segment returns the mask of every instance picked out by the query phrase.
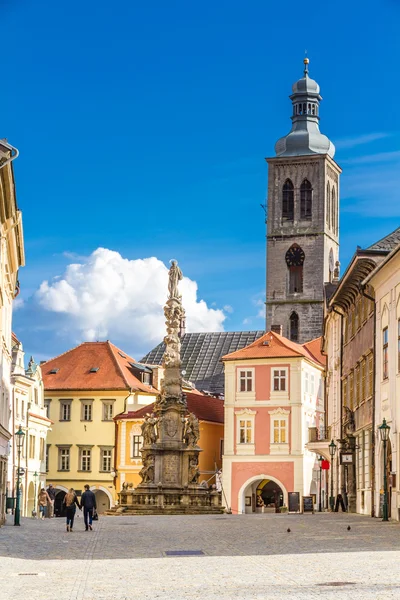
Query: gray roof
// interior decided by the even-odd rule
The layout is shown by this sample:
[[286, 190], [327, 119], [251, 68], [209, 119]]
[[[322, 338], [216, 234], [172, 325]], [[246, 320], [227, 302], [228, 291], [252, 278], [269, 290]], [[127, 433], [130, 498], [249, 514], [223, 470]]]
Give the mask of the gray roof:
[[[197, 389], [209, 391], [213, 393], [224, 393], [224, 372], [221, 357], [227, 354], [243, 348], [250, 344], [263, 335], [264, 331], [256, 331], [204, 333], [187, 333], [182, 336], [181, 343], [181, 349], [182, 371], [186, 371], [184, 378], [194, 383]], [[161, 364], [166, 344], [162, 342], [141, 359], [140, 363], [153, 364]]]
[[316, 81], [310, 78], [308, 72], [308, 59], [304, 59], [305, 64], [304, 75], [293, 85], [291, 99], [293, 104], [292, 129], [287, 135], [279, 139], [275, 146], [275, 152], [278, 157], [292, 156], [299, 156], [317, 154], [328, 154], [332, 159], [335, 153], [335, 148], [331, 141], [319, 131], [319, 104], [322, 99], [319, 86]]
[[386, 236], [369, 247], [368, 250], [385, 250], [389, 252], [393, 250], [400, 242], [400, 227]]

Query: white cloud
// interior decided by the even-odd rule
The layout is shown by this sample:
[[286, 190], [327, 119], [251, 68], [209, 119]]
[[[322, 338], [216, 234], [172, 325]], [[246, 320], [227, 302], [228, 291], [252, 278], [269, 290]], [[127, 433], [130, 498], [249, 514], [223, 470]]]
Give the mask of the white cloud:
[[234, 311], [233, 307], [229, 305], [225, 305], [223, 308], [223, 310], [227, 313], [233, 313]]
[[[47, 313], [58, 313], [62, 329], [74, 341], [109, 339], [120, 345], [124, 344], [128, 352], [131, 347], [141, 348], [148, 347], [161, 341], [165, 332], [163, 309], [167, 295], [168, 268], [156, 257], [131, 260], [122, 257], [118, 252], [103, 248], [99, 248], [81, 262], [68, 265], [63, 275], [55, 277], [50, 281], [43, 281], [35, 295], [35, 300]], [[197, 299], [198, 286], [196, 282], [184, 277], [180, 285], [186, 316], [187, 331], [197, 332], [208, 331], [222, 331], [225, 317], [223, 310], [208, 307], [205, 301]]]
[[382, 132], [376, 132], [378, 133], [373, 133], [357, 136], [350, 138], [345, 138], [335, 141], [335, 147], [338, 149], [345, 149], [367, 144], [379, 140], [389, 137], [392, 133]]

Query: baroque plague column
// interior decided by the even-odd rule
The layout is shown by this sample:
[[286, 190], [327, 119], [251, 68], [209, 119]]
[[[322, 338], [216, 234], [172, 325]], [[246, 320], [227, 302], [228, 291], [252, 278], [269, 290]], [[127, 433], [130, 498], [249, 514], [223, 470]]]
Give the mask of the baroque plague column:
[[200, 449], [197, 444], [199, 437], [199, 424], [195, 414], [187, 412], [186, 398], [182, 390], [182, 384], [179, 329], [184, 313], [178, 287], [179, 282], [182, 278], [182, 273], [176, 261], [172, 261], [169, 272], [168, 299], [164, 309], [167, 333], [164, 340], [166, 346], [163, 358], [164, 378], [161, 383], [161, 393], [155, 404], [154, 413], [147, 416], [142, 426], [143, 441], [142, 454], [143, 467], [140, 472], [142, 481], [135, 490], [124, 488], [120, 493], [120, 508], [118, 512], [141, 514], [219, 513], [223, 512], [220, 494], [203, 487], [198, 483], [199, 473], [198, 464]]

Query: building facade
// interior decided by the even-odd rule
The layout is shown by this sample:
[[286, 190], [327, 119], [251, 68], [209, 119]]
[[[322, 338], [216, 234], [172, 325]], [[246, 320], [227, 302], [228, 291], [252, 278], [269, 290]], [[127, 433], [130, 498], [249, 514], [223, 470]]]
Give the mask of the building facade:
[[[200, 482], [204, 480], [210, 484], [215, 484], [215, 473], [221, 469], [224, 437], [224, 408], [222, 399], [203, 395], [194, 390], [184, 389], [187, 401], [188, 412], [194, 413], [199, 420], [200, 437], [197, 445], [202, 449], [199, 458]], [[120, 490], [123, 484], [132, 484], [134, 488], [141, 482], [140, 471], [143, 465], [141, 454], [141, 448], [143, 443], [141, 426], [147, 414], [152, 414], [153, 405], [138, 407], [135, 411], [133, 406], [130, 411], [116, 416], [115, 421], [117, 425], [117, 460], [116, 464], [117, 478], [116, 488]]]
[[323, 383], [324, 359], [320, 351], [320, 339], [301, 345], [294, 343], [274, 332], [270, 332], [244, 349], [224, 357], [225, 373], [225, 434], [223, 464], [223, 486], [228, 505], [234, 514], [255, 512], [262, 502], [266, 507], [288, 506], [288, 492], [298, 492], [300, 498], [317, 492], [313, 474], [317, 455], [305, 447], [308, 437], [308, 427], [324, 427], [324, 387]]
[[[337, 447], [332, 470], [335, 497], [340, 493], [345, 500], [348, 511], [377, 516], [381, 513], [379, 490], [380, 484], [378, 473], [379, 434], [377, 428], [380, 415], [378, 397], [380, 382], [385, 386], [381, 371], [378, 340], [379, 310], [374, 294], [374, 289], [369, 282], [374, 273], [379, 271], [387, 256], [400, 240], [400, 229], [365, 250], [358, 248], [343, 276], [326, 287], [327, 297], [323, 339], [323, 350], [327, 357], [326, 388], [326, 405], [327, 427], [318, 432], [311, 432], [308, 448], [329, 455], [329, 445], [333, 440]], [[395, 476], [390, 481], [395, 485]]]
[[339, 257], [339, 202], [340, 188], [339, 184], [341, 169], [334, 160], [335, 148], [328, 138], [319, 132], [320, 87], [308, 75], [308, 59], [305, 59], [304, 76], [293, 85], [292, 102], [293, 106], [291, 131], [277, 142], [275, 148], [276, 156], [268, 159], [267, 226], [267, 258], [266, 329], [278, 331], [282, 328], [283, 335], [296, 342], [302, 343], [321, 336], [323, 321], [323, 284], [332, 280]]
[[153, 373], [108, 341], [104, 342], [86, 342], [42, 365], [45, 393], [45, 404], [48, 418], [53, 421], [52, 429], [48, 436], [47, 447], [47, 481], [52, 483], [57, 491], [55, 506], [56, 515], [62, 513], [62, 501], [67, 490], [72, 487], [80, 494], [86, 482], [95, 493], [99, 511], [104, 512], [116, 503], [115, 429], [114, 415], [128, 411], [131, 407], [151, 404], [155, 399], [157, 391], [153, 386]]
[[[46, 409], [44, 405], [44, 391], [41, 368], [31, 356], [27, 369], [25, 369], [24, 353], [22, 344], [13, 333], [12, 338], [12, 385], [13, 397], [10, 429], [15, 433], [20, 425], [25, 434], [25, 436], [20, 458], [20, 508], [22, 516], [31, 516], [33, 511], [37, 511], [37, 501], [39, 490], [46, 485], [46, 457], [47, 435], [52, 423], [46, 414]], [[9, 459], [7, 487], [10, 495], [16, 496], [16, 491], [13, 487], [17, 479], [18, 455], [14, 437], [12, 441]]]
[[1, 335], [0, 368], [1, 385], [0, 396], [0, 525], [4, 522], [5, 516], [6, 496], [11, 493], [7, 488], [8, 475], [7, 474], [8, 458], [11, 447], [12, 431], [10, 427], [12, 404], [12, 384], [11, 380], [12, 358], [12, 342], [11, 338], [12, 326], [12, 310], [13, 302], [19, 291], [18, 276], [18, 269], [25, 264], [22, 223], [22, 216], [17, 207], [14, 175], [11, 161], [18, 155], [17, 151], [4, 141], [0, 140], [0, 281], [0, 321]]
[[[376, 516], [382, 517], [382, 503], [384, 487], [384, 471], [386, 462], [386, 473], [388, 489], [389, 518], [400, 520], [400, 492], [398, 480], [400, 465], [399, 451], [400, 411], [397, 406], [400, 395], [400, 228], [399, 231], [399, 243], [396, 247], [387, 257], [363, 282], [367, 289], [374, 296], [376, 315], [375, 338], [376, 357], [374, 426], [375, 444], [375, 496], [374, 501]], [[384, 461], [384, 449], [378, 429], [383, 422], [383, 418], [390, 427], [389, 436], [386, 448], [386, 456]]]

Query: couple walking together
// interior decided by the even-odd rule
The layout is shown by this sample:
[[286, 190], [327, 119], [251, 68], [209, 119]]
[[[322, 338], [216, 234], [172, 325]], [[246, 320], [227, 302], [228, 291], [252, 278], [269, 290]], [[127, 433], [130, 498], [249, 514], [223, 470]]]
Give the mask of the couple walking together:
[[85, 531], [92, 530], [92, 523], [94, 510], [97, 508], [95, 494], [90, 489], [89, 485], [84, 485], [85, 490], [81, 497], [81, 502], [79, 503], [75, 490], [71, 488], [64, 498], [64, 502], [66, 507], [66, 528], [67, 532], [72, 532], [76, 509], [76, 505], [80, 510], [83, 508], [84, 515]]

